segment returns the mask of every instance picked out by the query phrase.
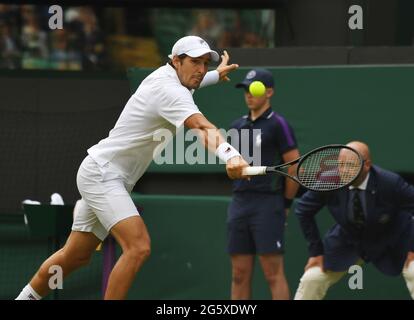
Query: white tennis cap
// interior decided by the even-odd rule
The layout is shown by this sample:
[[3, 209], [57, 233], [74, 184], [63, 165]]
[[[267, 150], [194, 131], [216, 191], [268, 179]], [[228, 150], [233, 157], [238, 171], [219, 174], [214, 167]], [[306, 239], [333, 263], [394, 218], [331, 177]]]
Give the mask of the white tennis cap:
[[217, 52], [213, 50], [212, 51], [206, 41], [201, 38], [197, 36], [187, 36], [178, 40], [174, 45], [171, 54], [167, 56], [171, 59], [176, 55], [186, 54], [187, 55], [194, 58], [199, 57], [209, 52], [213, 61], [219, 61], [219, 56]]

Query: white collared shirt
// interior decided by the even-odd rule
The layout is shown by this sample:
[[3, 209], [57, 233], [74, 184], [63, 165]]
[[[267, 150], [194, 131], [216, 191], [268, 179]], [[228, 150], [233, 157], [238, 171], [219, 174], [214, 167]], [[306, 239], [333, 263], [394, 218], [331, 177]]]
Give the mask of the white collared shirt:
[[366, 190], [370, 174], [369, 171], [366, 177], [363, 181], [359, 186], [354, 186], [350, 185], [349, 188], [351, 190], [357, 188], [361, 190]]
[[[135, 183], [144, 173], [153, 159], [155, 150], [160, 143], [166, 141], [158, 141], [153, 137], [166, 129], [175, 134], [177, 128], [181, 127], [186, 119], [190, 116], [200, 112], [192, 97], [193, 90], [189, 90], [182, 85], [174, 68], [167, 63], [153, 72], [144, 79], [136, 91], [130, 98], [124, 108], [113, 129], [109, 132], [109, 136], [87, 150], [89, 154], [104, 170], [110, 162], [110, 167], [115, 170], [129, 183]], [[200, 87], [219, 82], [219, 75], [217, 71], [209, 71], [201, 82]]]

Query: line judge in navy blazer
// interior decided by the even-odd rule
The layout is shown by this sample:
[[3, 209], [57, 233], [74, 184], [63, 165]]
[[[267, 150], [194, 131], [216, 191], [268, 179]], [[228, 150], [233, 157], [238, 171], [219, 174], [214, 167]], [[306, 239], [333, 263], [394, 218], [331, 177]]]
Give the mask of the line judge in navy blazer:
[[[414, 187], [405, 182], [399, 175], [381, 168], [372, 164], [368, 146], [361, 142], [354, 141], [347, 144], [361, 153], [364, 160], [364, 165], [361, 173], [352, 186], [335, 192], [327, 193], [306, 192], [298, 202], [295, 211], [300, 223], [302, 231], [308, 243], [309, 258], [294, 299], [323, 299], [328, 289], [342, 277], [352, 265], [370, 262], [385, 275], [396, 276], [402, 273], [411, 296], [414, 300]], [[330, 229], [322, 241], [314, 216], [326, 205], [336, 223]]]

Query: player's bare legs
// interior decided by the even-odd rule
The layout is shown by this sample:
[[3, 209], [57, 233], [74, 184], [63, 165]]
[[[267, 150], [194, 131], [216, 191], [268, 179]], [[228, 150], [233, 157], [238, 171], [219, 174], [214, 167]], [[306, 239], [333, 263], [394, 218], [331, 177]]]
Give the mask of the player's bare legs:
[[89, 261], [100, 241], [93, 233], [85, 232], [72, 231], [64, 247], [57, 251], [44, 262], [34, 276], [30, 282], [31, 287], [42, 297], [46, 296], [50, 290], [49, 285], [49, 279], [54, 273], [49, 273], [50, 267], [55, 265], [62, 267], [63, 277], [68, 275], [73, 271], [84, 265], [88, 264]]
[[134, 216], [123, 220], [118, 223], [111, 229], [111, 233], [121, 247], [123, 252], [113, 269], [110, 275], [105, 295], [105, 300], [114, 299], [125, 299], [128, 291], [137, 273], [144, 262], [150, 254], [150, 238], [145, 225], [141, 217], [139, 216]]
[[232, 271], [232, 276], [231, 299], [234, 300], [247, 300], [251, 298], [251, 281], [253, 272], [254, 264], [254, 255], [239, 255], [231, 255]]
[[284, 264], [283, 255], [277, 254], [267, 254], [265, 255], [259, 255], [259, 259], [264, 273], [265, 278], [269, 286], [273, 300], [289, 300], [290, 296], [288, 284], [285, 276], [284, 269]]

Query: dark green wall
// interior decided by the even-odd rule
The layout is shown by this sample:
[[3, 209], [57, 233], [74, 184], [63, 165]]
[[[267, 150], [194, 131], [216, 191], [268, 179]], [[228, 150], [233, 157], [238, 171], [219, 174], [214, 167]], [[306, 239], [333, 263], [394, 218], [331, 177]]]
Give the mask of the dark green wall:
[[[272, 101], [273, 108], [286, 117], [295, 130], [302, 154], [321, 145], [333, 143], [344, 143], [355, 139], [365, 141], [370, 145], [374, 161], [385, 168], [401, 172], [414, 172], [414, 167], [411, 158], [414, 154], [410, 147], [414, 134], [411, 129], [414, 114], [413, 103], [414, 94], [412, 88], [414, 81], [414, 65], [403, 65], [401, 66], [355, 66], [333, 67], [288, 67], [270, 68], [274, 74], [276, 85], [276, 93]], [[196, 103], [207, 118], [221, 128], [227, 128], [232, 121], [246, 112], [242, 91], [234, 88], [234, 84], [241, 80], [249, 69], [242, 68], [231, 75], [232, 81], [201, 89], [195, 92], [194, 97]], [[150, 172], [167, 172], [222, 171], [218, 165], [203, 166], [199, 165], [151, 165]], [[131, 69], [128, 74], [132, 91], [136, 89], [140, 82], [152, 70], [143, 70]], [[401, 154], [405, 157], [396, 157]]]
[[[14, 215], [0, 215], [0, 300], [8, 300], [15, 299], [22, 289], [30, 280], [43, 261], [47, 259], [54, 250], [54, 244], [51, 239], [39, 238], [31, 238], [29, 228], [24, 224], [23, 215]], [[58, 299], [101, 299], [102, 267], [102, 251], [98, 251], [94, 256], [89, 266], [78, 271], [71, 275], [64, 281], [63, 286], [64, 290], [58, 292]], [[55, 299], [52, 293], [46, 299]], [[62, 237], [60, 240], [63, 245], [65, 238]]]
[[[226, 197], [152, 196], [134, 194], [133, 198], [143, 209], [143, 216], [151, 236], [152, 254], [132, 287], [130, 297], [141, 299], [229, 299], [231, 279], [230, 259], [226, 252], [226, 228], [227, 208], [230, 198]], [[349, 290], [348, 285], [348, 274], [328, 293], [327, 299], [409, 299], [409, 294], [402, 277], [387, 277], [381, 274], [370, 265], [364, 266], [363, 290]], [[287, 221], [285, 268], [292, 296], [294, 294], [307, 259], [307, 249], [296, 218], [292, 214]], [[253, 285], [253, 299], [270, 299], [270, 293], [258, 263], [255, 269]], [[318, 214], [318, 222], [323, 235], [334, 222], [325, 209]]]
[[[133, 194], [133, 199], [143, 209], [142, 214], [151, 236], [152, 253], [134, 282], [129, 295], [129, 299], [229, 299], [230, 295], [231, 273], [229, 257], [226, 252], [226, 212], [230, 197], [172, 196], [152, 196]], [[0, 225], [0, 299], [14, 299], [52, 249], [46, 240], [35, 240], [30, 237], [23, 223], [12, 225], [10, 221]], [[348, 275], [329, 291], [327, 299], [409, 299], [409, 294], [402, 277], [388, 277], [381, 274], [370, 265], [364, 265], [363, 290], [349, 290], [348, 285]], [[101, 299], [102, 251], [97, 251], [94, 256], [90, 265], [77, 271], [64, 282], [64, 290], [59, 292], [59, 299]], [[307, 259], [307, 249], [296, 218], [292, 214], [288, 219], [286, 238], [285, 271], [293, 296]], [[259, 265], [257, 263], [253, 283], [253, 299], [270, 299], [270, 294]], [[317, 216], [322, 235], [333, 222], [324, 209]]]

